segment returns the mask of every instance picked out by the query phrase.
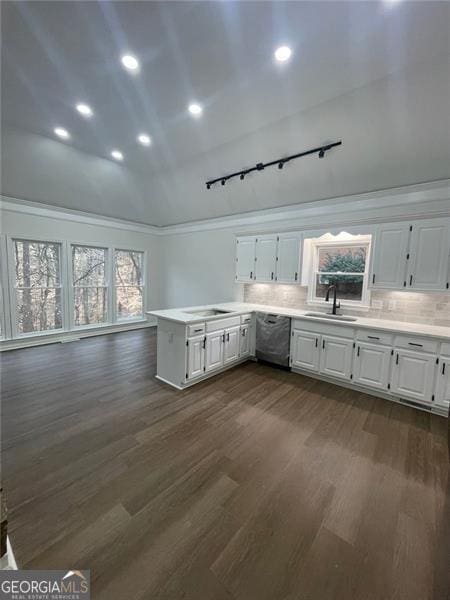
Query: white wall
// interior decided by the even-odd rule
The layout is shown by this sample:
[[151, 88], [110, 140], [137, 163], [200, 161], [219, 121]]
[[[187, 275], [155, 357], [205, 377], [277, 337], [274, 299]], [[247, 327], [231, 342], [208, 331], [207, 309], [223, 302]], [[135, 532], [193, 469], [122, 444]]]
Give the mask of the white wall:
[[161, 265], [163, 276], [162, 294], [161, 301], [164, 308], [188, 306], [228, 301], [243, 300], [243, 285], [235, 283], [235, 238], [233, 229], [209, 231], [199, 231], [183, 234], [169, 235], [161, 237]]

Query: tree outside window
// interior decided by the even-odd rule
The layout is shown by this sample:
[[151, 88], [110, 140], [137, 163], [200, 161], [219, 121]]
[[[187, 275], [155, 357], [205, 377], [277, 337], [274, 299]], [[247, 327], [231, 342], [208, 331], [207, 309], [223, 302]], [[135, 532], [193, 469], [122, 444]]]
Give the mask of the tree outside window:
[[115, 274], [116, 296], [116, 316], [119, 321], [138, 318], [143, 316], [143, 253], [137, 251], [115, 250]]
[[351, 245], [340, 244], [335, 246], [325, 245], [316, 247], [316, 269], [314, 279], [314, 298], [320, 301], [324, 300], [329, 285], [336, 285], [338, 298], [345, 301], [362, 302], [367, 285], [366, 261], [368, 254], [368, 244]]

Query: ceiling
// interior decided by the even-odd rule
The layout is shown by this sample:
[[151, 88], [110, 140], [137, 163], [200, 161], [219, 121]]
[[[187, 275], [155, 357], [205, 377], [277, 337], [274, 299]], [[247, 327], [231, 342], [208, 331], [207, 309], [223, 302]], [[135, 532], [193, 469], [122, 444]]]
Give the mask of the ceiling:
[[[449, 176], [450, 147], [450, 2], [391, 2], [39, 2], [2, 2], [2, 128], [30, 136], [22, 148], [17, 140], [4, 150], [3, 175], [8, 195], [158, 225], [209, 218], [441, 178]], [[341, 138], [344, 143], [320, 162], [310, 157], [294, 163], [280, 173], [275, 169], [207, 193], [203, 181], [258, 163], [296, 152]], [[128, 52], [140, 58], [140, 73], [133, 75], [123, 69], [119, 57]], [[283, 43], [294, 50], [290, 62], [276, 65], [272, 52]], [[92, 119], [83, 119], [73, 108], [78, 101], [85, 101], [95, 110]], [[53, 127], [62, 126], [71, 132], [71, 142], [54, 141]], [[195, 120], [186, 109], [193, 100], [204, 105], [203, 115]], [[29, 153], [31, 165], [16, 178], [17, 158]], [[122, 165], [114, 164], [108, 157], [112, 148], [119, 148], [126, 157]], [[146, 149], [136, 143], [137, 134], [144, 131], [152, 137], [152, 146]], [[64, 179], [80, 181], [81, 195], [72, 182], [64, 193]], [[73, 148], [91, 156], [90, 162], [75, 156]], [[111, 167], [101, 167], [98, 158], [107, 160]], [[101, 177], [101, 189], [90, 184]], [[39, 152], [29, 149], [39, 139]]]

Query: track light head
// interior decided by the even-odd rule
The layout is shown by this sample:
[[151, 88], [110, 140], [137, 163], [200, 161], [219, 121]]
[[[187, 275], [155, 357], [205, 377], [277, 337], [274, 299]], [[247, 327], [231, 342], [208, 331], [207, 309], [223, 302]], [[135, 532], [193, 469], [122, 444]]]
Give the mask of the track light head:
[[224, 179], [221, 180], [221, 185], [224, 186], [226, 182], [226, 180]]
[[245, 174], [243, 173], [240, 174], [240, 179], [241, 181], [244, 180]]
[[211, 184], [207, 183], [206, 186], [208, 190], [211, 188]]
[[319, 159], [320, 158], [324, 158], [325, 154], [325, 149], [321, 148], [318, 154]]
[[264, 170], [264, 164], [260, 162], [256, 164], [256, 169], [259, 171]]
[[281, 169], [279, 170], [283, 169], [284, 165], [284, 162], [282, 161], [281, 160], [278, 164], [278, 169]]

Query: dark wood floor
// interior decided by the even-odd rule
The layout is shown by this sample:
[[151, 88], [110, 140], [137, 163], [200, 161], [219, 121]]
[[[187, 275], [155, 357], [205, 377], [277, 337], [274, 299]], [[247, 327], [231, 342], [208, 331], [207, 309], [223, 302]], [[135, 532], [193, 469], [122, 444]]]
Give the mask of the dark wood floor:
[[10, 534], [19, 566], [26, 568], [90, 568], [94, 600], [329, 600], [425, 600], [446, 598], [445, 565], [448, 549], [443, 539], [448, 467], [446, 420], [390, 402], [250, 362], [185, 391], [177, 391], [155, 380], [155, 334], [151, 329], [3, 353], [3, 475], [9, 506]]

